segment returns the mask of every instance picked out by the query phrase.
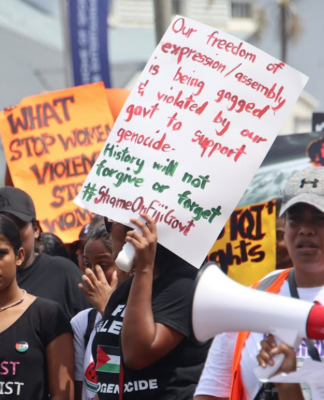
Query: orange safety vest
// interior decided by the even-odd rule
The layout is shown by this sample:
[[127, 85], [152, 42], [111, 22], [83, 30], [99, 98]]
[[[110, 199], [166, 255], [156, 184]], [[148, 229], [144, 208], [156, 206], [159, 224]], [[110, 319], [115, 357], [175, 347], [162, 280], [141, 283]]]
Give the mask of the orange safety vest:
[[[237, 338], [232, 367], [232, 376], [231, 389], [230, 400], [245, 400], [245, 392], [242, 381], [240, 367], [241, 355], [247, 339], [250, 333], [251, 332], [239, 332]], [[268, 287], [262, 290], [267, 292], [274, 293], [278, 293], [285, 280], [287, 279], [290, 269], [287, 269], [274, 276], [274, 278]], [[266, 283], [267, 277], [264, 281], [258, 282], [253, 285], [252, 288], [255, 289], [264, 282]], [[269, 279], [273, 278], [270, 275]]]

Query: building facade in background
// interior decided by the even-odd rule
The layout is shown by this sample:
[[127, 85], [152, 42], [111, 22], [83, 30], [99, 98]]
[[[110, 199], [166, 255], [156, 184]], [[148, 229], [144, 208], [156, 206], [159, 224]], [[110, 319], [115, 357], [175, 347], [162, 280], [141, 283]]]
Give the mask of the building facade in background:
[[[232, 34], [245, 40], [255, 32], [257, 26], [254, 17], [254, 4], [255, 0], [243, 1], [238, 0], [234, 1], [226, 0], [172, 0], [173, 15], [183, 15]], [[154, 24], [154, 17], [153, 0], [111, 0], [111, 10], [109, 18], [109, 25], [112, 27], [141, 27], [146, 26], [151, 28]]]

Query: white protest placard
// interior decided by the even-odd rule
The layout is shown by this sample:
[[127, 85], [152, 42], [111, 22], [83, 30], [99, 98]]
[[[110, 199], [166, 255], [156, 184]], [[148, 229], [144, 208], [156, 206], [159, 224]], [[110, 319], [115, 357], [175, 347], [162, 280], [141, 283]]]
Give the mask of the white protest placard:
[[158, 241], [163, 245], [193, 265], [199, 267], [240, 199], [273, 142], [290, 110], [298, 98], [307, 81], [306, 76], [254, 47], [230, 35], [195, 21], [177, 15], [154, 52], [124, 106], [98, 158], [75, 201], [80, 206], [129, 226], [129, 219], [144, 211], [156, 220], [158, 228]]
[[324, 385], [323, 380], [324, 368], [324, 364], [320, 362], [310, 359], [306, 359], [300, 369], [294, 372], [286, 374], [284, 373], [272, 377], [266, 381], [277, 383], [308, 383], [312, 394], [312, 400], [324, 400]]

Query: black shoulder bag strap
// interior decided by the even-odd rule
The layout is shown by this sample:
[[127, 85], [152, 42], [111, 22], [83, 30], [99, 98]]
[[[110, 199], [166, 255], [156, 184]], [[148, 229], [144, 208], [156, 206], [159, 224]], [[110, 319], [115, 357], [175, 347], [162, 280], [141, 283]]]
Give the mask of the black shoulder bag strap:
[[86, 331], [84, 336], [85, 342], [85, 348], [86, 348], [90, 338], [91, 333], [94, 327], [97, 314], [97, 310], [93, 308], [93, 309], [90, 310], [88, 314], [88, 321]]
[[[288, 278], [288, 282], [290, 291], [291, 297], [295, 298], [299, 298], [299, 297], [294, 276], [294, 268], [292, 268], [289, 272]], [[321, 360], [318, 351], [314, 345], [313, 341], [309, 339], [305, 339], [305, 340], [310, 357], [315, 361], [317, 361], [321, 362]]]

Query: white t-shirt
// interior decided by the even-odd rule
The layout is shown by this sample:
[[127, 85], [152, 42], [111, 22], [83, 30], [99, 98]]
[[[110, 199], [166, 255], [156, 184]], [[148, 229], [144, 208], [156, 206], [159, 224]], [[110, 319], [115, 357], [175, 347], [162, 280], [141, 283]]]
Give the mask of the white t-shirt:
[[[93, 400], [96, 393], [97, 386], [97, 382], [94, 363], [91, 350], [92, 342], [96, 331], [94, 328], [92, 331], [86, 349], [85, 346], [85, 341], [84, 336], [86, 332], [88, 323], [88, 314], [92, 308], [89, 308], [78, 313], [71, 321], [72, 328], [74, 333], [75, 366], [75, 381], [79, 381], [83, 382], [82, 389], [82, 400]], [[102, 319], [102, 315], [98, 312], [96, 316], [95, 325]]]
[[[225, 333], [215, 337], [210, 349], [203, 372], [195, 392], [195, 396], [202, 395], [206, 395], [226, 398], [230, 396], [233, 357], [236, 343], [237, 333]], [[252, 332], [249, 336], [244, 347], [240, 364], [242, 381], [245, 388], [246, 400], [253, 400], [261, 386], [253, 371], [259, 365], [256, 358], [261, 347], [260, 343], [264, 336], [263, 334], [255, 333]], [[315, 288], [298, 288], [298, 292], [300, 299], [312, 302], [316, 300], [324, 305], [324, 287], [317, 287]], [[299, 367], [303, 359], [308, 357], [306, 344], [304, 340], [296, 351], [297, 355], [297, 363]], [[289, 285], [285, 280], [278, 294], [283, 296], [290, 297]], [[324, 356], [324, 341], [314, 341], [315, 346], [318, 350], [321, 357]], [[275, 271], [279, 273], [282, 271]]]

